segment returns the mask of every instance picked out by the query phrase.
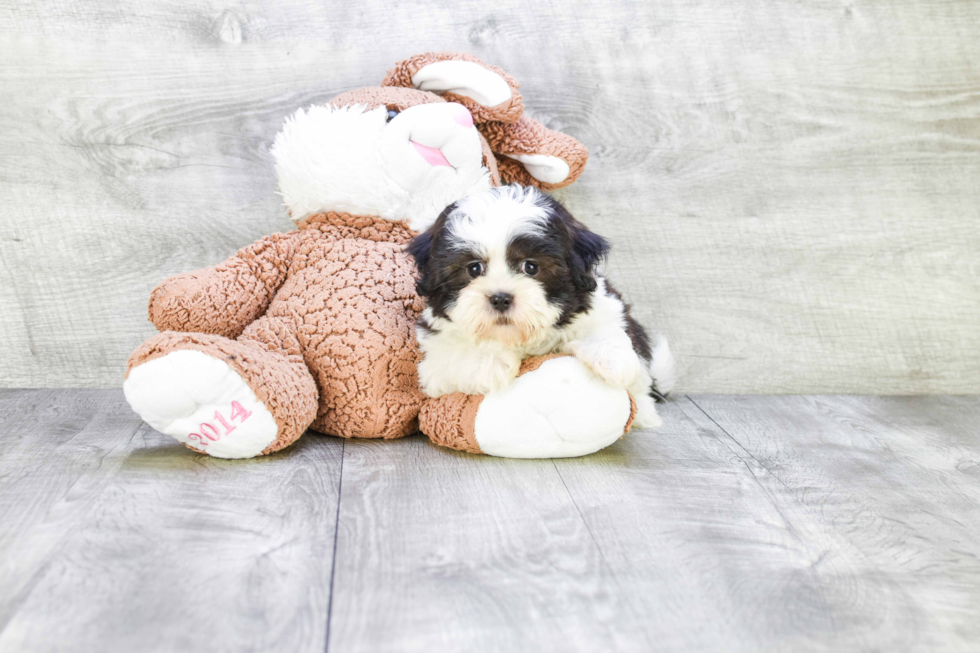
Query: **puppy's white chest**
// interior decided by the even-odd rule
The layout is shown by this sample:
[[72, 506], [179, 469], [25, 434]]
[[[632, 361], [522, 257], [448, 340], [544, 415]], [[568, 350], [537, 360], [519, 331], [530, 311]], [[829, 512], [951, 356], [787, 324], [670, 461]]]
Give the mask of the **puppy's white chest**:
[[476, 341], [444, 334], [437, 337], [426, 337], [420, 334], [419, 341], [424, 357], [418, 367], [420, 384], [424, 393], [432, 397], [437, 397], [455, 392], [478, 395], [492, 393], [504, 388], [517, 376], [522, 358], [520, 353], [496, 341]]

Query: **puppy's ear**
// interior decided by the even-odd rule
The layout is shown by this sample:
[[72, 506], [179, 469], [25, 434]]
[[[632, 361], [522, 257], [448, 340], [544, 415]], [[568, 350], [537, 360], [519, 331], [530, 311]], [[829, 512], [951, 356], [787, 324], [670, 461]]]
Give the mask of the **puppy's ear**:
[[569, 211], [555, 199], [548, 197], [552, 213], [565, 225], [570, 243], [570, 254], [569, 258], [573, 283], [578, 288], [591, 292], [595, 290], [597, 286], [594, 275], [596, 267], [609, 251], [610, 246], [607, 240], [601, 236], [593, 232], [571, 215]]
[[431, 255], [431, 250], [434, 239], [434, 235], [430, 229], [414, 237], [409, 243], [406, 248], [406, 252], [413, 257], [417, 268], [421, 274], [428, 265]]
[[406, 252], [414, 258], [419, 275], [419, 279], [416, 284], [416, 290], [421, 297], [428, 297], [430, 292], [429, 283], [431, 275], [430, 263], [432, 258], [432, 252], [438, 236], [442, 230], [450, 213], [457, 207], [454, 203], [445, 208], [433, 224], [425, 231], [414, 237], [406, 247]]
[[584, 264], [593, 270], [601, 260], [605, 257], [609, 250], [610, 246], [607, 240], [601, 236], [592, 232], [582, 224], [575, 221], [577, 226], [573, 228], [573, 243], [574, 250], [581, 258]]
[[389, 71], [382, 82], [382, 86], [399, 86], [432, 92], [448, 100], [462, 104], [470, 110], [475, 122], [498, 121], [508, 123], [516, 121], [523, 112], [522, 98], [518, 91], [519, 83], [511, 76], [498, 67], [486, 64], [470, 54], [447, 52], [433, 52], [414, 56], [399, 62]]
[[606, 239], [592, 232], [576, 221], [578, 227], [573, 229], [573, 259], [572, 273], [574, 285], [592, 293], [598, 285], [595, 279], [595, 270], [598, 263], [606, 254], [610, 247]]

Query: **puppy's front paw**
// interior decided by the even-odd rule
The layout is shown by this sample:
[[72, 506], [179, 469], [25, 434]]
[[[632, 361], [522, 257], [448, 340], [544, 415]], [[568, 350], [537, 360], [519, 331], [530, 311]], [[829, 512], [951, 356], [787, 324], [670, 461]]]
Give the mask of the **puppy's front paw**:
[[503, 390], [516, 377], [520, 366], [520, 359], [515, 355], [485, 355], [481, 354], [462, 361], [454, 358], [427, 355], [420, 363], [418, 368], [421, 387], [425, 394], [434, 398], [456, 392], [473, 395], [484, 395]]
[[466, 394], [475, 395], [483, 395], [497, 392], [505, 388], [517, 375], [520, 365], [520, 360], [514, 355], [497, 355], [484, 357], [481, 361], [479, 366], [471, 374], [467, 374], [460, 382], [460, 390]]
[[642, 363], [632, 348], [627, 349], [617, 344], [600, 341], [581, 340], [572, 342], [566, 347], [570, 352], [592, 370], [595, 374], [614, 387], [627, 388], [635, 382], [642, 372]]

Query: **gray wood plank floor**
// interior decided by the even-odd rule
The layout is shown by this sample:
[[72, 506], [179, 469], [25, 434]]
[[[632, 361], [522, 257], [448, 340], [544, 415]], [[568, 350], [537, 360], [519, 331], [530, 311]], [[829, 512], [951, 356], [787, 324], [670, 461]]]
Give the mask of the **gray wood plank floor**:
[[0, 651], [535, 651], [978, 650], [980, 633], [980, 397], [682, 396], [663, 407], [666, 425], [657, 432], [635, 432], [601, 453], [582, 459], [523, 461], [476, 457], [440, 449], [418, 436], [394, 442], [348, 441], [310, 435], [282, 454], [256, 461], [223, 461], [197, 456], [141, 423], [116, 390], [1, 390], [0, 395]]

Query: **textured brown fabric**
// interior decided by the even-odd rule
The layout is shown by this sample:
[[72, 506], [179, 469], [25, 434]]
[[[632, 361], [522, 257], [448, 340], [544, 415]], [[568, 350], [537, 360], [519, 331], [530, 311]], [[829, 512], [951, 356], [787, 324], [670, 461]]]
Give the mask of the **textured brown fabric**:
[[628, 395], [630, 402], [630, 415], [626, 424], [624, 428], [624, 435], [630, 432], [632, 424], [636, 416], [638, 409], [637, 404], [632, 395], [628, 393]]
[[181, 274], [168, 278], [152, 291], [149, 303], [149, 319], [160, 331], [169, 330], [215, 334], [231, 338], [237, 337], [246, 326], [262, 315], [285, 276], [295, 241], [296, 232], [270, 235], [243, 249], [222, 263], [205, 269]]
[[428, 399], [419, 412], [419, 429], [436, 444], [461, 451], [478, 454], [482, 452], [476, 440], [474, 431], [476, 415], [484, 396], [454, 393], [435, 399]]
[[326, 237], [331, 239], [338, 240], [348, 238], [357, 238], [377, 242], [386, 242], [405, 245], [416, 235], [405, 222], [389, 220], [374, 216], [353, 215], [345, 213], [329, 212], [310, 215], [298, 224], [299, 231], [310, 230], [318, 231]]
[[[493, 152], [498, 155], [498, 167], [503, 183], [519, 183], [525, 185], [532, 185], [547, 190], [564, 187], [574, 182], [583, 172], [588, 156], [588, 150], [584, 145], [569, 135], [548, 129], [538, 122], [526, 116], [521, 116], [517, 122], [512, 124], [493, 122], [480, 125], [481, 132], [486, 138]], [[569, 176], [559, 184], [548, 184], [534, 179], [518, 161], [506, 157], [512, 154], [543, 154], [561, 158], [570, 166]]]
[[[318, 431], [345, 437], [397, 438], [416, 431], [418, 410], [425, 399], [418, 387], [416, 367], [419, 358], [413, 323], [424, 305], [415, 292], [414, 266], [403, 249], [414, 233], [404, 224], [370, 216], [327, 213], [307, 217], [296, 232], [270, 236], [243, 250], [220, 265], [165, 281], [152, 295], [150, 316], [157, 328], [185, 332], [152, 338], [133, 354], [131, 366], [176, 349], [198, 349], [221, 358], [266, 347], [271, 342], [283, 352], [262, 357], [260, 373], [252, 367], [237, 369], [282, 424], [276, 446], [284, 446], [309, 426]], [[293, 367], [301, 365], [316, 383], [307, 393], [299, 391]], [[301, 407], [316, 403], [319, 390], [319, 407], [314, 416]], [[248, 326], [248, 318], [264, 310], [266, 316]], [[240, 335], [238, 342], [219, 337]], [[300, 404], [289, 408], [292, 394]]]
[[520, 85], [514, 78], [496, 66], [489, 65], [472, 55], [463, 53], [441, 52], [433, 52], [413, 56], [398, 63], [388, 71], [382, 83], [383, 87], [398, 87], [413, 88], [411, 77], [425, 65], [445, 60], [461, 60], [476, 63], [501, 76], [511, 88], [511, 99], [493, 107], [486, 107], [468, 97], [449, 92], [440, 95], [447, 100], [460, 103], [469, 109], [476, 123], [489, 121], [514, 122], [523, 114], [523, 100], [518, 90]]
[[129, 358], [127, 371], [138, 365], [178, 350], [197, 350], [224, 361], [242, 377], [271, 413], [278, 427], [277, 439], [261, 453], [268, 454], [288, 446], [303, 434], [317, 412], [317, 391], [315, 383], [303, 359], [294, 325], [286, 321], [263, 317], [249, 326], [237, 341], [219, 335], [165, 331], [145, 341]]
[[373, 108], [383, 105], [390, 109], [402, 111], [410, 107], [425, 104], [447, 102], [444, 98], [432, 93], [411, 88], [389, 87], [366, 87], [343, 93], [330, 100], [328, 104], [335, 107], [358, 104]]
[[571, 356], [570, 354], [549, 354], [535, 357], [527, 358], [522, 361], [519, 369], [518, 376], [537, 370], [544, 362], [556, 358]]
[[413, 234], [405, 225], [371, 217], [328, 213], [311, 217], [302, 224], [287, 279], [270, 305], [266, 315], [294, 319], [305, 359], [320, 391], [320, 407], [311, 429], [341, 437], [398, 438], [417, 430], [417, 414], [424, 397], [419, 389], [416, 369], [419, 355], [414, 332], [414, 321], [424, 305], [415, 292], [414, 266], [403, 248]]
[[483, 164], [490, 173], [490, 181], [492, 186], [500, 186], [502, 182], [500, 176], [496, 157], [492, 151], [485, 137], [480, 133], [481, 148], [483, 155]]

